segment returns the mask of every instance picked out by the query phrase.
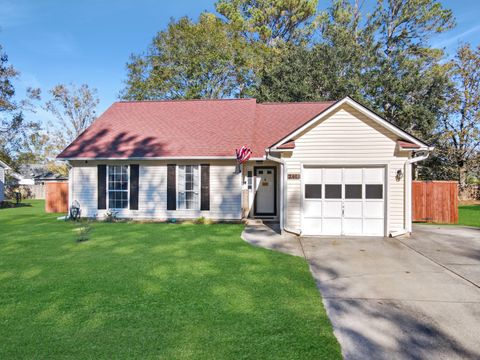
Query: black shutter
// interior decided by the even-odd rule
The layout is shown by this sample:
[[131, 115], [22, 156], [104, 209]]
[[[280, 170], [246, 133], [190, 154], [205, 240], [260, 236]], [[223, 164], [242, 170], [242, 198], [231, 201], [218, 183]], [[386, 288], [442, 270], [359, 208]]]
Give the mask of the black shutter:
[[202, 164], [201, 167], [201, 210], [205, 210], [206, 211], [210, 210], [210, 165], [208, 164]]
[[132, 164], [134, 165], [130, 165], [130, 209], [133, 210], [138, 210], [138, 206], [139, 186], [139, 165], [137, 164]]
[[107, 192], [106, 183], [106, 165], [98, 165], [97, 168], [97, 205], [98, 209], [105, 209], [107, 208], [106, 199], [106, 190]]
[[176, 165], [174, 164], [168, 164], [167, 167], [167, 210], [176, 210]]

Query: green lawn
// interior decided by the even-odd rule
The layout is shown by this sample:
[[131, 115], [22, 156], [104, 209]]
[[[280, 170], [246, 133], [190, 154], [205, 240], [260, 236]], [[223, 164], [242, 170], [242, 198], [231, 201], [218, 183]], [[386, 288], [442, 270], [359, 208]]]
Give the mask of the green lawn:
[[341, 358], [339, 346], [334, 336], [313, 279], [303, 259], [254, 247], [241, 240], [242, 225], [189, 225], [149, 223], [94, 223], [89, 242], [76, 242], [75, 224], [56, 220], [57, 215], [43, 213], [43, 201], [30, 201], [33, 206], [0, 210], [0, 359], [101, 358], [230, 359], [334, 359]]
[[480, 227], [480, 205], [465, 205], [463, 206], [459, 206], [459, 223], [460, 225], [464, 225]]

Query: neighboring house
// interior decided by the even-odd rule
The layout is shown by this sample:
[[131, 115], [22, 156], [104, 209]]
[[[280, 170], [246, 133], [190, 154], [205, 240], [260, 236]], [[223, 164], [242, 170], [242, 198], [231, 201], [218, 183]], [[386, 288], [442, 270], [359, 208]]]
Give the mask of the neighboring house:
[[17, 185], [22, 185], [23, 192], [26, 192], [25, 196], [35, 199], [46, 199], [46, 184], [50, 182], [67, 182], [68, 177], [50, 171], [45, 164], [27, 164], [21, 166], [20, 169], [19, 174], [16, 174], [17, 180]]
[[4, 200], [5, 196], [5, 174], [6, 170], [9, 170], [10, 168], [8, 165], [0, 160], [0, 202]]
[[[336, 102], [306, 103], [269, 103], [257, 104], [255, 99], [222, 100], [116, 102], [57, 157], [71, 164], [69, 187], [70, 201], [78, 200], [84, 217], [103, 217], [109, 209], [116, 210], [119, 217], [142, 219], [190, 219], [202, 216], [216, 220], [239, 220], [246, 217], [279, 221], [283, 230], [304, 235], [396, 235], [411, 231], [411, 163], [425, 159], [431, 149], [427, 144], [402, 130], [348, 97]], [[252, 158], [237, 171], [235, 149], [245, 146], [252, 149]]]

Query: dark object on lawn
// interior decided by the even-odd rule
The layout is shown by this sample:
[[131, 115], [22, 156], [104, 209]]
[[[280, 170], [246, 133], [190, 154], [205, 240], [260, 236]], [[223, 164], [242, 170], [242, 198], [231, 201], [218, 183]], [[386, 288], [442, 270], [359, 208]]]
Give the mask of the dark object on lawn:
[[81, 210], [79, 202], [76, 199], [72, 204], [70, 208], [69, 216], [68, 218], [72, 220], [76, 221], [80, 218], [81, 212]]
[[15, 191], [15, 195], [16, 205], [18, 205], [20, 203], [21, 199], [21, 192], [19, 191]]
[[78, 233], [77, 235], [76, 242], [84, 242], [89, 240], [90, 238], [90, 236], [89, 235], [92, 229], [90, 224], [89, 220], [87, 220], [85, 221], [79, 222], [80, 226], [77, 229]]

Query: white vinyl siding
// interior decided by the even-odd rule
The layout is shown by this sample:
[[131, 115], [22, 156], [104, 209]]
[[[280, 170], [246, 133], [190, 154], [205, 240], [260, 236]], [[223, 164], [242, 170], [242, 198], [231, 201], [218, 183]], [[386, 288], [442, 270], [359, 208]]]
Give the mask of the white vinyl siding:
[[[235, 162], [226, 160], [198, 161], [159, 161], [155, 160], [131, 161], [117, 161], [90, 161], [86, 164], [82, 161], [72, 161], [72, 200], [78, 200], [82, 208], [82, 216], [103, 218], [106, 210], [97, 210], [97, 164], [139, 164], [139, 210], [120, 209], [117, 216], [128, 218], [166, 220], [171, 218], [182, 219], [194, 219], [201, 216], [215, 220], [241, 220], [241, 175], [235, 173]], [[179, 209], [172, 211], [167, 211], [167, 164], [175, 164], [180, 165], [190, 165], [196, 163], [200, 168], [200, 164], [210, 163], [210, 211], [203, 211], [192, 209]]]
[[[388, 181], [386, 185], [387, 201], [388, 230], [392, 231], [404, 229], [404, 178], [397, 182], [395, 177], [398, 170], [404, 171], [405, 162], [409, 157], [397, 153], [396, 136], [383, 127], [348, 105], [344, 105], [319, 123], [306, 130], [295, 139], [295, 149], [289, 153], [284, 153], [283, 158], [285, 160], [287, 173], [301, 173], [303, 165], [374, 165], [385, 165], [388, 171]], [[286, 226], [290, 229], [301, 230], [301, 180], [293, 179], [288, 179], [286, 187], [287, 194], [286, 211]]]

